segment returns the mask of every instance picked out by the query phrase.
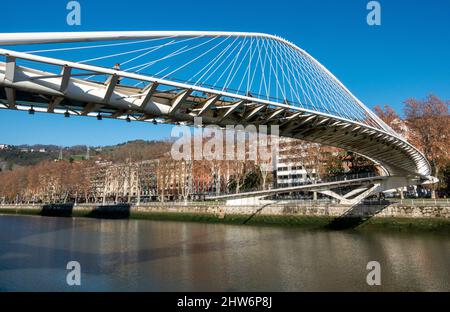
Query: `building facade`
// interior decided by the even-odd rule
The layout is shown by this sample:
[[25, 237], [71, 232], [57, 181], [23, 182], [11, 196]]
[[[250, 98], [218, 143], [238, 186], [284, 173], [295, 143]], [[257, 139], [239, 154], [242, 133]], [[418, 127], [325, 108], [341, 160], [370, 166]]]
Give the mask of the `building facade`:
[[318, 179], [318, 169], [316, 166], [315, 158], [320, 155], [311, 155], [314, 151], [318, 144], [304, 142], [296, 139], [286, 138], [280, 138], [279, 143], [279, 150], [276, 165], [276, 185], [278, 188], [287, 187], [292, 187], [316, 182]]

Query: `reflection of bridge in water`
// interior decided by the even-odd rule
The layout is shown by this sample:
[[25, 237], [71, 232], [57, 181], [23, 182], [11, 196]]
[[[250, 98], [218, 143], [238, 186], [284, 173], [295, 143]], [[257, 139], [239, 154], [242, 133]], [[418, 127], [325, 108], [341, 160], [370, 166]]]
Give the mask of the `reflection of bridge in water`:
[[[300, 186], [289, 190], [282, 189], [235, 195], [233, 197], [266, 196], [289, 191], [316, 191], [333, 197], [344, 203], [354, 204], [368, 196], [388, 189], [434, 181], [428, 161], [418, 150], [388, 126], [360, 101], [332, 74], [309, 54], [292, 43], [278, 37], [259, 33], [166, 31], [144, 32], [32, 33], [0, 34], [0, 46], [9, 48], [0, 50], [5, 62], [0, 62], [0, 108], [62, 114], [67, 117], [73, 115], [120, 119], [157, 123], [179, 123], [192, 125], [195, 117], [202, 117], [203, 124], [215, 124], [223, 127], [230, 124], [253, 125], [279, 125], [281, 136], [296, 138], [338, 147], [361, 154], [383, 167], [384, 176]], [[343, 185], [351, 185], [356, 187], [345, 195], [334, 191]]]

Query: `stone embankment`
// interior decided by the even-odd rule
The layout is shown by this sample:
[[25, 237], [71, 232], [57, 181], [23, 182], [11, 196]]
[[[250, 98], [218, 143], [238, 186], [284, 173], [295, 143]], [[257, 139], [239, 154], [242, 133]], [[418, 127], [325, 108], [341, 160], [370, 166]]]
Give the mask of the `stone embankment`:
[[37, 205], [28, 204], [14, 205], [0, 205], [0, 212], [9, 213], [27, 214], [27, 212], [44, 215], [82, 216], [86, 215], [93, 216], [101, 216], [111, 214], [117, 214], [125, 217], [136, 213], [140, 214], [149, 213], [192, 213], [215, 216], [220, 218], [229, 215], [254, 215], [252, 214], [279, 216], [315, 216], [338, 217], [342, 216], [355, 217], [383, 217], [406, 218], [450, 218], [450, 205], [445, 202], [419, 201], [413, 204], [391, 203], [387, 202], [383, 203], [362, 204], [352, 207], [327, 203], [316, 203], [312, 201], [307, 201], [300, 203], [289, 203], [271, 204], [259, 207], [251, 206], [227, 206], [223, 204], [206, 202], [188, 203], [171, 202], [134, 205], [103, 205], [93, 204]]

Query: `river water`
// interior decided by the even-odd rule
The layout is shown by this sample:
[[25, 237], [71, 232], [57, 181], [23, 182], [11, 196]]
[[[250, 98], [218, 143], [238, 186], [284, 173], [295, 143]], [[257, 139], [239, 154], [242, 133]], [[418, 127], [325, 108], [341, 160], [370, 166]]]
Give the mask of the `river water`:
[[[450, 238], [446, 235], [416, 233], [368, 232], [347, 231], [341, 232], [313, 231], [291, 228], [135, 220], [105, 220], [74, 218], [58, 218], [15, 216], [0, 216], [0, 291], [239, 291], [450, 291]], [[369, 286], [365, 280], [369, 271], [365, 268], [369, 261], [378, 261], [381, 266], [381, 286]], [[81, 286], [69, 286], [66, 281], [66, 275], [71, 272], [65, 268], [69, 261], [79, 261], [81, 268]]]

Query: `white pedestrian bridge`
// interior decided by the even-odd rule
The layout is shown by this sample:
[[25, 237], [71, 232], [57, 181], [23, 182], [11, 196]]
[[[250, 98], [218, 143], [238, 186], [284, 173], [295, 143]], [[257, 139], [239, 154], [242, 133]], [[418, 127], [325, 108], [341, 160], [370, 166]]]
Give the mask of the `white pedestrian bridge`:
[[337, 147], [363, 155], [383, 168], [383, 177], [374, 177], [361, 181], [364, 186], [349, 194], [342, 195], [332, 191], [336, 184], [327, 184], [314, 189], [348, 203], [354, 203], [370, 195], [384, 190], [408, 185], [435, 182], [428, 161], [421, 152], [388, 126], [358, 99], [329, 71], [308, 53], [293, 43], [279, 37], [260, 33], [197, 31], [132, 31], [126, 32], [16, 33], [0, 33], [0, 108], [27, 111], [32, 114], [39, 112], [62, 114], [66, 116], [88, 116], [100, 119], [109, 118], [156, 123], [193, 124], [194, 118], [201, 117], [203, 124], [228, 125], [278, 125], [282, 136], [301, 139]]

